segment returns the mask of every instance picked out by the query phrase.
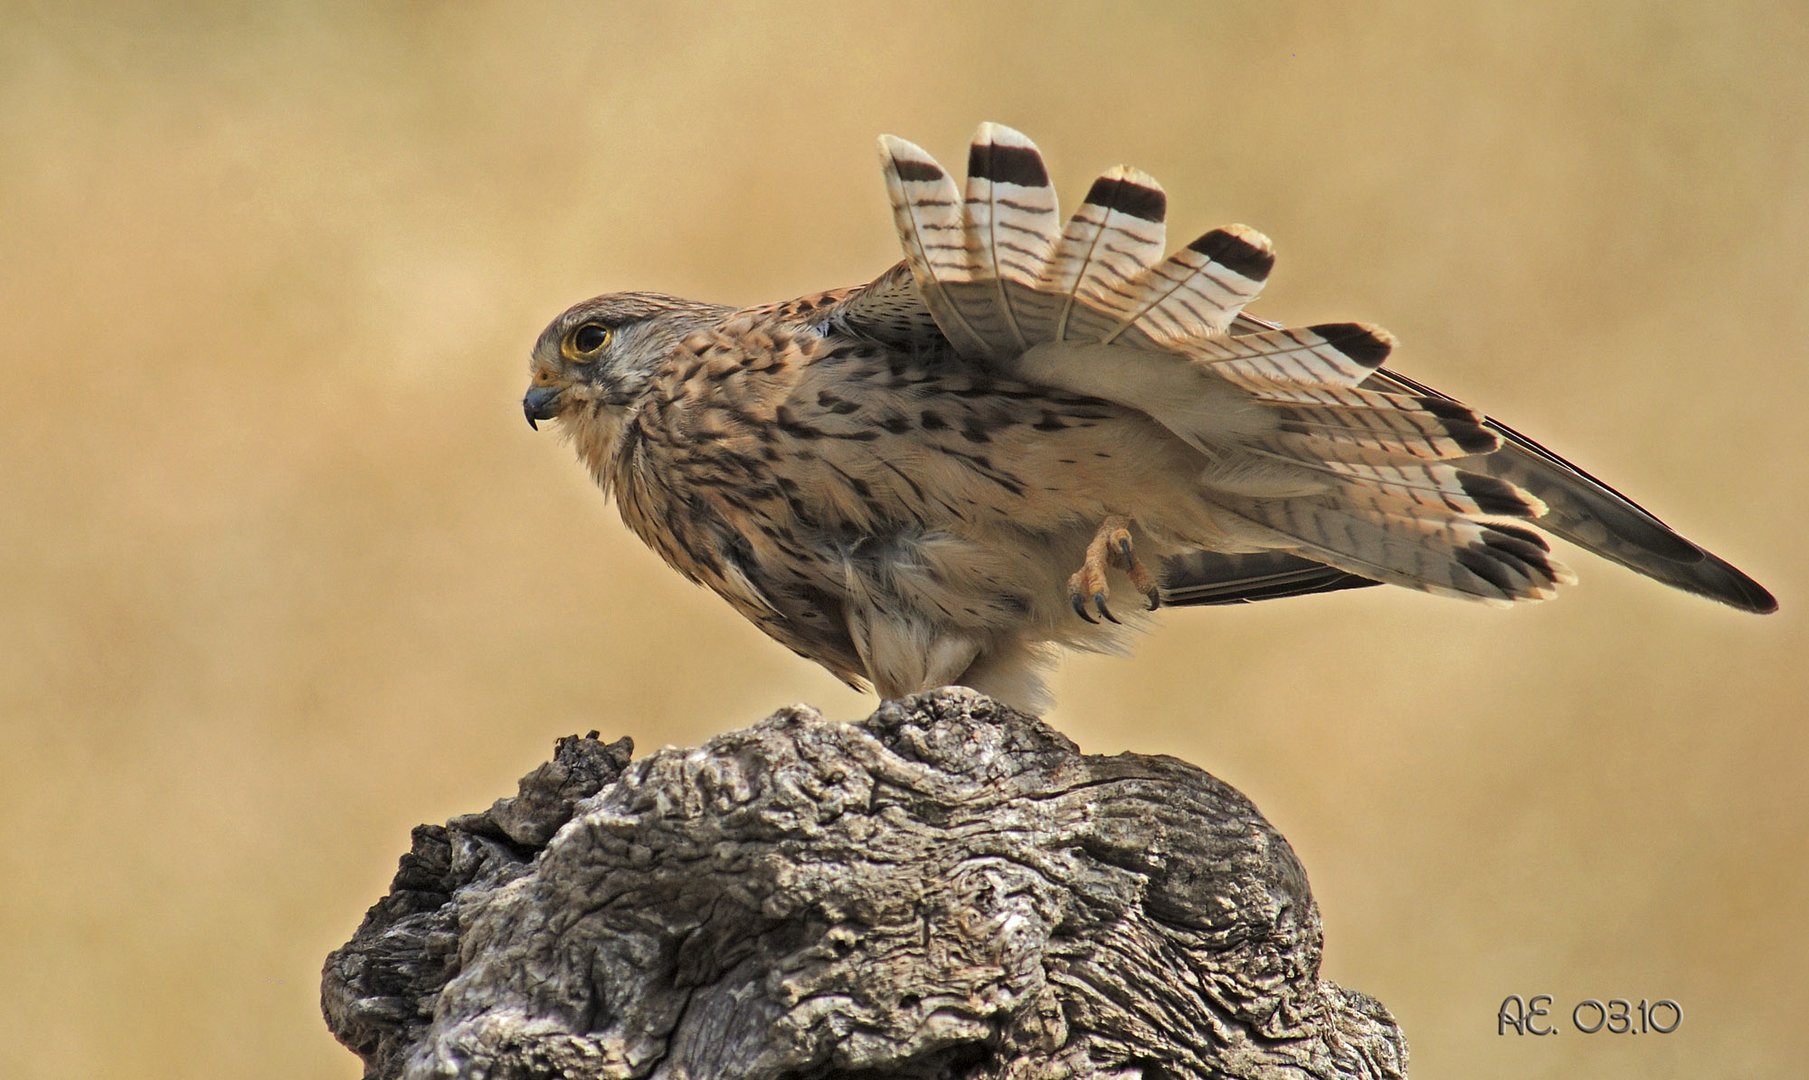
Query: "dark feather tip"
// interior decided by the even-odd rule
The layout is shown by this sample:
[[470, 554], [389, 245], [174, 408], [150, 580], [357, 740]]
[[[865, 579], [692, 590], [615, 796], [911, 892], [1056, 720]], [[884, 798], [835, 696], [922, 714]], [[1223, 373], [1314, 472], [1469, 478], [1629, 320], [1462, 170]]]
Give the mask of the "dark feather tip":
[[1273, 251], [1250, 243], [1240, 236], [1223, 229], [1215, 229], [1192, 242], [1189, 249], [1252, 281], [1265, 281], [1276, 263]]
[[989, 142], [973, 144], [970, 148], [968, 171], [970, 177], [1027, 187], [1048, 186], [1049, 179], [1042, 157], [1033, 147], [1006, 145]]
[[1459, 481], [1466, 496], [1475, 503], [1479, 513], [1515, 517], [1531, 517], [1533, 507], [1513, 485], [1492, 476], [1470, 472], [1460, 472]]
[[1163, 191], [1133, 181], [1111, 177], [1099, 177], [1088, 191], [1086, 202], [1154, 223], [1164, 222], [1166, 211], [1166, 196]]
[[900, 159], [894, 157], [893, 162], [895, 170], [900, 180], [908, 182], [937, 182], [947, 174], [935, 162], [916, 158]]
[[1392, 351], [1393, 341], [1382, 332], [1374, 328], [1358, 323], [1315, 324], [1308, 329], [1322, 338], [1331, 346], [1361, 366], [1372, 370], [1379, 367]]

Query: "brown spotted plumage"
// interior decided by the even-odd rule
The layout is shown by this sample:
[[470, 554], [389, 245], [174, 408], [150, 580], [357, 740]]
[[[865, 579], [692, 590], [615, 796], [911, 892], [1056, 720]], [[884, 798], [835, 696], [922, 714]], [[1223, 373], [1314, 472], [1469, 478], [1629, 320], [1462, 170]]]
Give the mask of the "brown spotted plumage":
[[922, 149], [888, 136], [880, 151], [906, 260], [868, 284], [744, 310], [647, 293], [608, 294], [569, 308], [544, 331], [534, 351], [525, 410], [530, 422], [557, 419], [630, 528], [685, 577], [711, 588], [776, 640], [847, 680], [890, 697], [957, 682], [1032, 709], [1044, 705], [1041, 670], [1054, 648], [1119, 649], [1126, 625], [1158, 605], [1230, 603], [1384, 583], [1493, 602], [1543, 598], [1570, 577], [1529, 522], [1658, 580], [1754, 612], [1776, 608], [1766, 590], [1593, 478], [1497, 422], [1380, 365], [1394, 344], [1380, 328], [1344, 322], [1286, 329], [1242, 314], [1274, 264], [1268, 240], [1242, 225], [1213, 230], [1168, 255], [1164, 195], [1151, 177], [1122, 167], [1104, 175], [1065, 224], [1037, 148], [1011, 129], [984, 124], [974, 142], [965, 190]]

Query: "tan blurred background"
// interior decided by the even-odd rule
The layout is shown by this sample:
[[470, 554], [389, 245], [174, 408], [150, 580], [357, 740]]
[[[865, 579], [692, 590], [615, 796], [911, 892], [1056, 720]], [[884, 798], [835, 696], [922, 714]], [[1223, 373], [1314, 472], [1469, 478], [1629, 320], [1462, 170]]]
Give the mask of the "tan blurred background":
[[[1405, 1025], [1418, 1077], [1800, 1076], [1809, 849], [1809, 627], [1802, 560], [1809, 398], [1809, 19], [1792, 4], [1371, 5], [953, 6], [719, 6], [10, 4], [0, 36], [0, 826], [0, 1077], [356, 1076], [316, 1015], [317, 968], [384, 888], [411, 825], [486, 806], [573, 730], [632, 735], [643, 750], [695, 742], [800, 699], [847, 718], [870, 707], [662, 567], [628, 535], [556, 438], [528, 431], [518, 405], [527, 348], [549, 317], [590, 293], [642, 287], [748, 304], [867, 279], [897, 257], [871, 142], [899, 132], [955, 163], [978, 120], [1019, 125], [1041, 142], [1071, 203], [1097, 169], [1129, 160], [1165, 181], [1178, 234], [1239, 219], [1275, 236], [1282, 260], [1258, 313], [1286, 320], [1376, 319], [1404, 339], [1397, 365], [1548, 440], [1774, 587], [1784, 613], [1743, 617], [1578, 555], [1584, 583], [1557, 602], [1507, 613], [1381, 590], [1243, 609], [1168, 613], [1134, 659], [1070, 661], [1053, 721], [1094, 752], [1162, 751], [1202, 764], [1249, 793], [1297, 846], [1325, 914], [1327, 976], [1380, 997]], [[1669, 1035], [1498, 1038], [1494, 1013], [1507, 994], [1676, 999], [1685, 1022]]]

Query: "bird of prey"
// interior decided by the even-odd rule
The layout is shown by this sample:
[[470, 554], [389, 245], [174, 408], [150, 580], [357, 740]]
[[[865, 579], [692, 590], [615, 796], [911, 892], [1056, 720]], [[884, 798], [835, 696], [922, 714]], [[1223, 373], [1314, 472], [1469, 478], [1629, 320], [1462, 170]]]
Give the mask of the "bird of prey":
[[1579, 468], [1500, 422], [1383, 365], [1395, 342], [1381, 327], [1348, 321], [1287, 328], [1243, 313], [1274, 265], [1270, 240], [1244, 225], [1213, 229], [1170, 254], [1165, 247], [1165, 193], [1151, 176], [1124, 166], [1104, 173], [1064, 224], [1041, 152], [1016, 130], [984, 123], [972, 141], [964, 187], [918, 145], [883, 136], [880, 157], [904, 259], [868, 283], [743, 310], [648, 292], [609, 293], [572, 306], [546, 328], [533, 349], [524, 410], [530, 424], [556, 419], [626, 524], [682, 575], [713, 590], [770, 636], [851, 684], [893, 698], [947, 684], [965, 685], [1035, 712], [1047, 704], [1042, 674], [1059, 647], [1116, 651], [1147, 609], [1265, 600], [1383, 583], [1497, 604], [1546, 598], [1574, 576], [1553, 557], [1540, 529], [1664, 583], [1754, 613], [1777, 607], [1765, 588]]

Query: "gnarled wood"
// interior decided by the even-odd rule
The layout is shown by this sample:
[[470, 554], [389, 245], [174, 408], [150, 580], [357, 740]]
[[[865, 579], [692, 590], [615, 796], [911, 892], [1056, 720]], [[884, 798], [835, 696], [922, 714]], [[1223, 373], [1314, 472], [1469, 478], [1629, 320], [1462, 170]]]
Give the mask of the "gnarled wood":
[[798, 707], [690, 750], [666, 750], [629, 765], [629, 744], [561, 739], [555, 759], [523, 780], [519, 796], [440, 827], [419, 827], [389, 894], [326, 965], [322, 1002], [332, 1032], [365, 1059], [368, 1077], [758, 1078], [762, 1080], [955, 1078], [1404, 1077], [1406, 1045], [1381, 1004], [1318, 978], [1322, 927], [1303, 872], [1287, 843], [1240, 794], [1200, 770], [1167, 757], [1087, 757], [1051, 728], [967, 690], [949, 689], [886, 705], [863, 723], [838, 723]]

